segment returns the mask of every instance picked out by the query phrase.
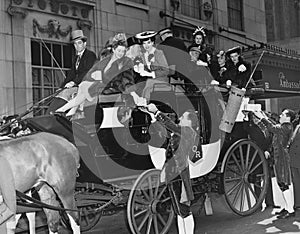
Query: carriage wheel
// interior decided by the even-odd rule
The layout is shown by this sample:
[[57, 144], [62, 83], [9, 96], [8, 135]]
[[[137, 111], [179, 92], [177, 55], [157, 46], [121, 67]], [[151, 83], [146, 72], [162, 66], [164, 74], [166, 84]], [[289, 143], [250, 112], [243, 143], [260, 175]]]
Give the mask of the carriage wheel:
[[269, 174], [268, 171], [268, 165], [263, 152], [253, 141], [244, 139], [237, 142], [228, 149], [228, 156], [225, 163], [223, 178], [225, 196], [227, 203], [233, 211], [239, 215], [244, 216], [251, 214], [261, 207], [261, 204], [265, 197], [269, 180], [268, 179]]
[[102, 215], [102, 213], [100, 212], [95, 212], [95, 209], [91, 206], [85, 206], [79, 208], [80, 214], [80, 228], [82, 232], [91, 230], [98, 222], [100, 219]]
[[151, 233], [158, 234], [162, 234], [167, 233], [172, 223], [174, 216], [174, 212], [172, 208], [170, 197], [168, 194], [167, 187], [166, 185], [160, 182], [160, 170], [154, 169], [150, 169], [141, 174], [135, 182], [129, 195], [127, 206], [127, 219], [130, 230], [133, 234]]

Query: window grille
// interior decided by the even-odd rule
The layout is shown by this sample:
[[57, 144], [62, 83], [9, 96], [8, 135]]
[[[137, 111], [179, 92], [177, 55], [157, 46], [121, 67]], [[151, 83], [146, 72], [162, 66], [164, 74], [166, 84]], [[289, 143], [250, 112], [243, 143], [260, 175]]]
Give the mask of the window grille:
[[127, 0], [129, 1], [140, 4], [146, 4], [146, 0]]
[[241, 0], [227, 0], [228, 8], [228, 24], [230, 28], [242, 31], [244, 30], [243, 13], [243, 1]]
[[[32, 76], [33, 102], [36, 103], [42, 99], [52, 94], [59, 88], [63, 81], [65, 77], [67, 71], [70, 70], [72, 58], [72, 45], [53, 42], [43, 42], [39, 40], [32, 40], [31, 44]], [[34, 111], [34, 115], [41, 115], [45, 113], [47, 106], [43, 106], [39, 109]], [[55, 59], [54, 61], [53, 56]]]
[[181, 14], [189, 17], [197, 19], [201, 19], [201, 14], [202, 0], [181, 0], [181, 5], [180, 3], [181, 9]]

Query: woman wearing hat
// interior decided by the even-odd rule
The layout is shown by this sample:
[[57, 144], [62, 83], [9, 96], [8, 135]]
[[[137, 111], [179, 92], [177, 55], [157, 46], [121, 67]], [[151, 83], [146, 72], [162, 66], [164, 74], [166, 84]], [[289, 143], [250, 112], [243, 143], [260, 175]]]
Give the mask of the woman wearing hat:
[[154, 88], [154, 85], [158, 83], [168, 83], [168, 79], [169, 69], [168, 64], [163, 52], [154, 46], [155, 42], [155, 37], [157, 33], [154, 31], [145, 31], [136, 35], [136, 38], [140, 40], [142, 44], [144, 50], [142, 54], [142, 63], [135, 67], [135, 71], [139, 73], [141, 76], [148, 77], [145, 87], [142, 92], [142, 96], [148, 100], [150, 99], [150, 95]]
[[200, 53], [197, 61], [197, 65], [204, 66], [208, 66], [208, 55], [210, 55], [210, 52], [205, 42], [206, 33], [203, 27], [197, 27], [193, 33], [193, 41], [191, 45], [189, 46], [188, 51], [191, 51], [191, 48], [196, 47], [198, 47], [200, 51]]
[[64, 112], [71, 109], [67, 114], [68, 117], [74, 114], [79, 105], [83, 103], [86, 99], [91, 101], [100, 93], [106, 94], [119, 93], [121, 92], [126, 93], [130, 93], [135, 98], [139, 97], [134, 93], [133, 67], [133, 63], [131, 59], [125, 56], [124, 57], [127, 47], [125, 34], [121, 33], [116, 35], [113, 39], [111, 47], [112, 47], [112, 54], [109, 56], [96, 63], [86, 75], [83, 82], [79, 86], [78, 93], [76, 97], [63, 106], [56, 111], [59, 112]]
[[251, 64], [245, 61], [241, 56], [241, 48], [238, 46], [227, 50], [226, 55], [229, 59], [226, 66], [227, 70], [227, 73], [231, 80], [233, 85], [239, 88], [245, 88], [246, 85], [251, 74]]

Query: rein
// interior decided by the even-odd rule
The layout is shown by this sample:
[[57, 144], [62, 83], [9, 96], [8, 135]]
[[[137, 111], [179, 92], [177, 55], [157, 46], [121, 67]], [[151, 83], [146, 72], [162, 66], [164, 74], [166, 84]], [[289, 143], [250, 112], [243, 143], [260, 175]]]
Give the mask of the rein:
[[51, 210], [62, 211], [66, 211], [79, 212], [79, 210], [67, 209], [50, 205], [42, 202], [23, 193], [17, 190], [16, 191], [16, 195], [20, 198], [24, 200], [26, 200], [31, 202], [34, 204], [27, 203], [29, 204], [22, 204], [24, 203], [16, 202], [20, 205], [22, 205], [35, 208], [46, 208]]

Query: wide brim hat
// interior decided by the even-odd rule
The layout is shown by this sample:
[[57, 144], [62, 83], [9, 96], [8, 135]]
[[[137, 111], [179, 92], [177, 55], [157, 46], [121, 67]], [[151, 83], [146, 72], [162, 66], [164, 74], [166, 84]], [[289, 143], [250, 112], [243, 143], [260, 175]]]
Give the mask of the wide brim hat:
[[71, 42], [75, 42], [73, 41], [80, 39], [84, 41], [88, 40], [86, 39], [88, 38], [84, 35], [82, 30], [75, 30], [71, 32]]
[[127, 38], [127, 43], [128, 47], [132, 46], [133, 45], [140, 44], [141, 43], [139, 39], [138, 39], [134, 36]]
[[161, 30], [158, 32], [159, 36], [162, 36], [167, 33], [172, 33], [172, 30], [168, 27], [169, 28], [165, 28]]
[[229, 54], [236, 53], [241, 54], [241, 47], [237, 46], [232, 48], [231, 48], [226, 51], [226, 55], [229, 56], [231, 55]]
[[144, 41], [154, 37], [158, 34], [157, 33], [156, 31], [146, 31], [139, 33], [135, 35], [136, 38], [142, 41]]

